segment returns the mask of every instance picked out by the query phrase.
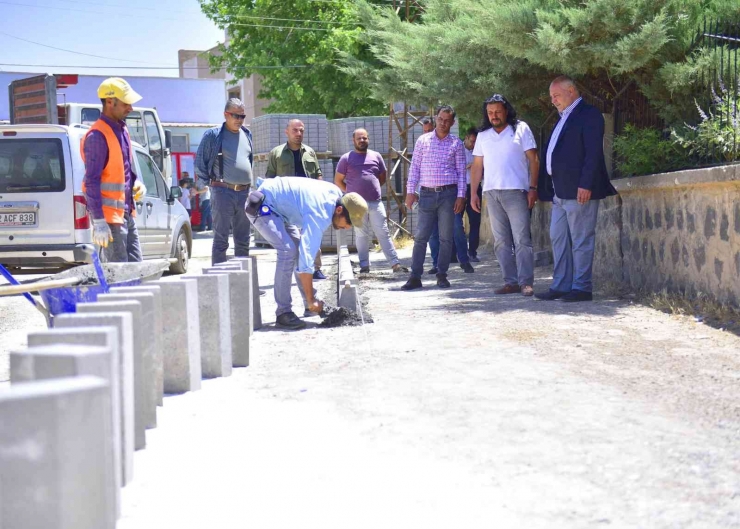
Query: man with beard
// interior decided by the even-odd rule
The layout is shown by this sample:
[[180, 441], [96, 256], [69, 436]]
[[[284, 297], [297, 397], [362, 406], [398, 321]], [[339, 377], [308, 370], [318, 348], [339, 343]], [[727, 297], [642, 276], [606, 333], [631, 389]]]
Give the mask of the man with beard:
[[515, 108], [502, 96], [496, 93], [483, 103], [483, 123], [473, 151], [474, 158], [471, 173], [471, 205], [476, 211], [480, 211], [481, 201], [477, 193], [485, 168], [484, 193], [495, 243], [493, 247], [503, 274], [504, 285], [493, 292], [497, 295], [519, 293], [525, 296], [533, 296], [534, 266], [534, 257], [530, 227], [530, 211], [536, 202], [539, 167], [539, 161], [534, 136], [526, 123], [517, 119]]
[[[268, 155], [268, 166], [264, 177], [271, 178], [285, 176], [295, 176], [323, 180], [323, 176], [318, 159], [314, 150], [303, 142], [305, 127], [302, 121], [298, 119], [290, 119], [285, 130], [287, 142], [274, 148]], [[314, 259], [314, 279], [327, 279], [321, 270], [322, 262], [322, 256], [320, 248]]]
[[356, 192], [368, 202], [368, 213], [363, 222], [363, 226], [355, 228], [356, 244], [362, 273], [370, 273], [369, 248], [372, 232], [374, 233], [386, 258], [391, 265], [394, 272], [401, 272], [402, 268], [388, 230], [385, 208], [381, 199], [381, 185], [385, 184], [387, 172], [383, 158], [379, 153], [369, 148], [369, 140], [367, 131], [361, 128], [355, 130], [352, 136], [355, 149], [343, 155], [338, 162], [335, 178], [335, 183], [343, 192]]
[[247, 199], [246, 214], [256, 230], [277, 250], [277, 261], [274, 282], [274, 291], [276, 303], [276, 324], [281, 327], [294, 330], [307, 326], [292, 310], [291, 286], [294, 273], [307, 311], [315, 315], [323, 310], [323, 302], [317, 299], [313, 283], [314, 257], [319, 249], [324, 231], [331, 225], [336, 229], [350, 229], [353, 225], [361, 228], [369, 207], [366, 202], [358, 193], [344, 193], [332, 183], [300, 177], [282, 177], [265, 180], [258, 190], [252, 192]]

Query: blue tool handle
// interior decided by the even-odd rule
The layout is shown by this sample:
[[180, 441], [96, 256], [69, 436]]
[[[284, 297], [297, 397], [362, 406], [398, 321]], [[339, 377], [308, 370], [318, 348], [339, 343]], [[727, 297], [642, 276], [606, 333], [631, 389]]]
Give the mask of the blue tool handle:
[[[15, 285], [21, 285], [10, 273], [4, 266], [0, 264], [0, 273], [10, 284]], [[33, 298], [29, 293], [25, 293], [22, 295], [26, 298], [35, 306], [38, 304], [36, 302]]]
[[109, 288], [99, 257], [97, 250], [94, 247], [92, 250], [92, 258], [94, 267], [100, 283], [105, 293], [109, 293]]

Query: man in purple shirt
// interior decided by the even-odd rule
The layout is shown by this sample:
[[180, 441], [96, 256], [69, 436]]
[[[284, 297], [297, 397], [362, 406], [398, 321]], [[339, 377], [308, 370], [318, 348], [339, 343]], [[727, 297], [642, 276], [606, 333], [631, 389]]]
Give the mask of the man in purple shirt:
[[[460, 139], [450, 134], [451, 127], [454, 125], [456, 114], [452, 107], [445, 105], [437, 109], [435, 123], [435, 131], [420, 136], [415, 145], [407, 187], [406, 207], [410, 209], [418, 200], [419, 204], [418, 222], [412, 257], [412, 268], [409, 280], [402, 286], [402, 290], [414, 290], [422, 287], [421, 279], [427, 244], [435, 224], [439, 225], [440, 251], [437, 266], [437, 285], [441, 288], [448, 288], [450, 284], [447, 277], [452, 251], [454, 216], [464, 210], [466, 199], [465, 147]], [[420, 185], [419, 196], [415, 192]]]
[[368, 149], [369, 141], [367, 131], [361, 128], [353, 132], [353, 142], [355, 149], [343, 155], [338, 163], [334, 181], [336, 185], [346, 193], [355, 192], [364, 198], [369, 206], [361, 227], [355, 227], [356, 244], [360, 261], [361, 273], [370, 273], [369, 248], [371, 237], [371, 228], [378, 240], [385, 257], [390, 262], [394, 272], [402, 272], [401, 266], [389, 232], [385, 208], [381, 199], [381, 185], [385, 183], [387, 171], [383, 158], [378, 152]]
[[[118, 78], [108, 78], [98, 87], [98, 95], [103, 106], [101, 116], [85, 137], [83, 149], [85, 165], [84, 189], [88, 212], [92, 218], [93, 228], [93, 240], [101, 249], [101, 260], [109, 262], [142, 262], [142, 256], [137, 229], [134, 221], [135, 209], [134, 202], [146, 193], [146, 188], [133, 171], [131, 141], [124, 119], [132, 110], [132, 105], [141, 99], [125, 80]], [[122, 222], [108, 222], [102, 206], [111, 207], [111, 199], [104, 197], [101, 190], [109, 191], [114, 184], [103, 181], [104, 173], [108, 174], [119, 162], [109, 164], [109, 146], [104, 131], [109, 128], [120, 146], [124, 181], [124, 197], [123, 204], [115, 203], [113, 207], [122, 207], [123, 211]]]

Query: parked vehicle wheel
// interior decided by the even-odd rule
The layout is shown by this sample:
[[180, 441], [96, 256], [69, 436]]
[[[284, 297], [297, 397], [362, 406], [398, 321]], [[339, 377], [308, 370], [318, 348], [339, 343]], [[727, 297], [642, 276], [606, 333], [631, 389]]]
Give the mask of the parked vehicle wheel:
[[189, 261], [189, 237], [186, 229], [180, 229], [175, 247], [175, 252], [173, 257], [178, 260], [170, 265], [170, 271], [175, 274], [183, 274], [187, 272]]

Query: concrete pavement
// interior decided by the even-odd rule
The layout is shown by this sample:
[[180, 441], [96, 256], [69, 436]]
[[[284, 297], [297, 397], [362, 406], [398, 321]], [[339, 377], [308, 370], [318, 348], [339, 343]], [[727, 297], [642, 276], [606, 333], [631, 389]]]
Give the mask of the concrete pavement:
[[[234, 369], [233, 377], [203, 381], [203, 391], [165, 398], [157, 429], [149, 432], [147, 450], [135, 453], [136, 480], [124, 489], [121, 529], [221, 527], [225, 528], [466, 527], [540, 528], [621, 527], [740, 527], [740, 338], [624, 301], [605, 299], [574, 305], [491, 294], [501, 278], [488, 252], [474, 275], [451, 269], [452, 288], [440, 292], [429, 279], [423, 291], [399, 292], [406, 277], [383, 272], [380, 254], [372, 253], [374, 273], [360, 281], [374, 325], [327, 329], [317, 327], [318, 317], [304, 331], [286, 332], [274, 328], [274, 304], [271, 291], [274, 253], [259, 249], [259, 275], [268, 295], [261, 300], [266, 327], [254, 334], [249, 368]], [[546, 288], [549, 269], [538, 270], [538, 287]], [[300, 298], [294, 288], [295, 311], [300, 314]], [[406, 261], [411, 256], [409, 247], [399, 252]]]

